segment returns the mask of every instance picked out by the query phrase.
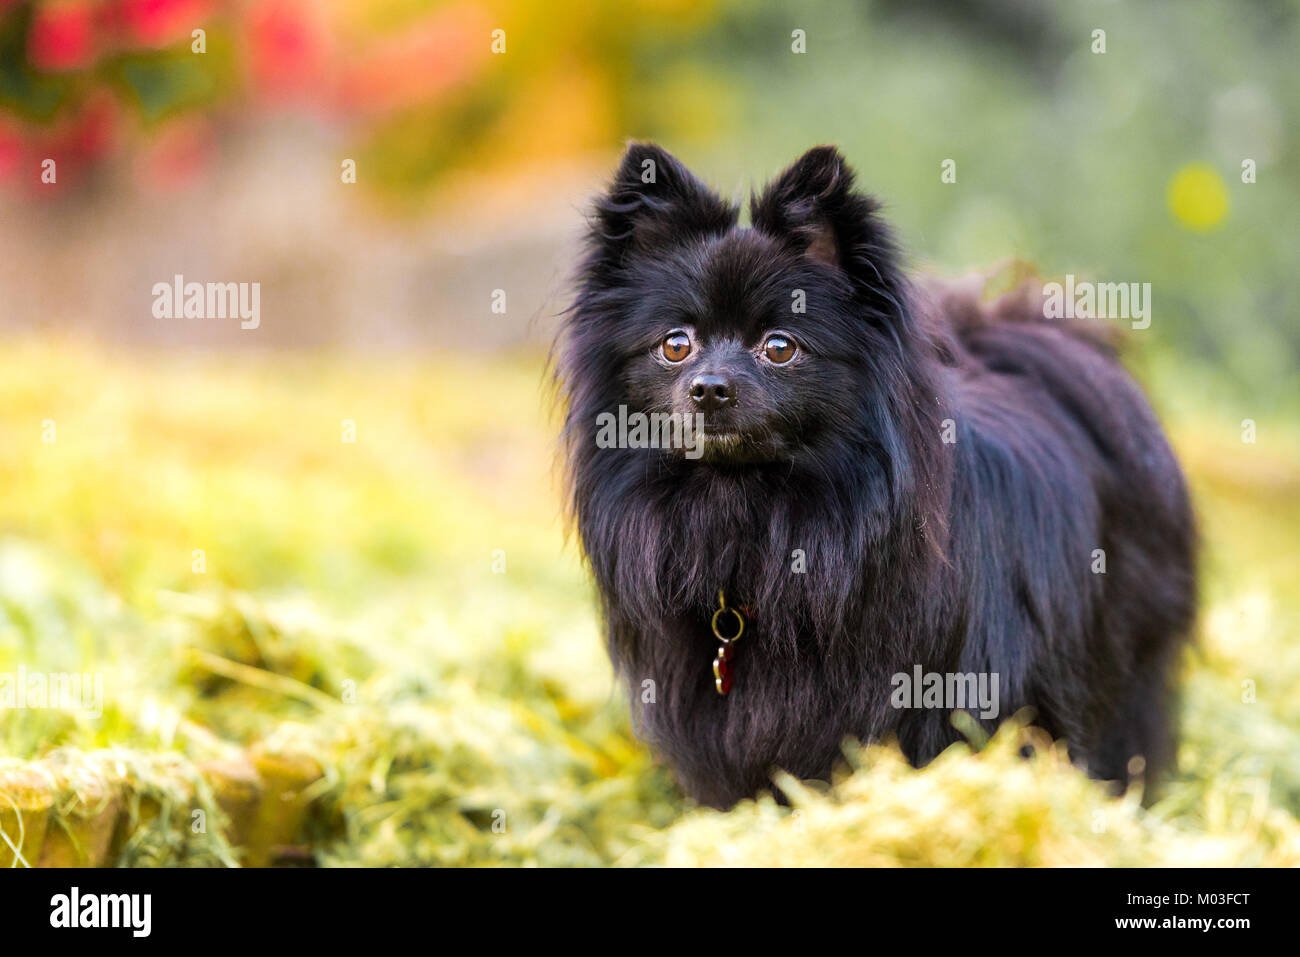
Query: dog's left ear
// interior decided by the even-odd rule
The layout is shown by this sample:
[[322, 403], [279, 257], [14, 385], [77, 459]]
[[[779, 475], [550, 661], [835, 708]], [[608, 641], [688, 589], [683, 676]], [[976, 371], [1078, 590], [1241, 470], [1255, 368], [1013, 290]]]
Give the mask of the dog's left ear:
[[878, 204], [869, 197], [853, 192], [854, 174], [835, 146], [820, 146], [809, 150], [767, 187], [761, 196], [751, 197], [751, 220], [757, 230], [783, 241], [813, 260], [845, 271], [860, 291], [894, 297], [901, 279], [896, 250], [889, 228], [877, 215]]

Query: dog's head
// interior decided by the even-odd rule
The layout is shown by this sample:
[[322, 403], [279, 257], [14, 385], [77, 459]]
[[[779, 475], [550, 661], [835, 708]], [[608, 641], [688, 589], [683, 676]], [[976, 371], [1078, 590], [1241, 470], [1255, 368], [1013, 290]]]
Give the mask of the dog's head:
[[853, 173], [833, 146], [812, 148], [751, 201], [751, 227], [738, 225], [738, 210], [708, 189], [671, 155], [655, 145], [631, 145], [607, 193], [597, 202], [564, 357], [567, 375], [581, 377], [609, 412], [618, 404], [645, 415], [676, 414], [702, 426], [696, 456], [711, 466], [786, 461], [811, 453], [822, 443], [842, 441], [844, 430], [862, 431], [863, 406], [879, 368], [896, 360], [900, 328], [905, 321], [903, 282], [887, 227], [876, 217], [876, 203], [853, 190]]

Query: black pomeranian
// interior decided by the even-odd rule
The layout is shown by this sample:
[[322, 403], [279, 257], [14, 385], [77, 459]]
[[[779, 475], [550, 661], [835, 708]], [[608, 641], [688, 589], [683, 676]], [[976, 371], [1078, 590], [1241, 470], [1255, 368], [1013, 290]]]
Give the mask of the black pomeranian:
[[610, 655], [629, 690], [637, 729], [697, 801], [723, 808], [764, 788], [776, 767], [803, 778], [828, 778], [846, 735], [865, 742], [894, 736], [912, 763], [924, 764], [959, 737], [951, 712], [962, 707], [987, 728], [1024, 707], [1093, 776], [1122, 783], [1144, 766], [1149, 775], [1172, 759], [1173, 669], [1195, 613], [1195, 529], [1183, 475], [1150, 407], [1117, 358], [1106, 326], [1077, 320], [1048, 320], [1028, 295], [982, 305], [978, 295], [909, 284], [875, 201], [853, 191], [853, 174], [834, 147], [812, 148], [751, 203], [752, 226], [657, 146], [633, 144], [595, 210], [576, 295], [557, 344], [556, 371], [566, 409], [564, 442], [574, 521], [598, 585]]

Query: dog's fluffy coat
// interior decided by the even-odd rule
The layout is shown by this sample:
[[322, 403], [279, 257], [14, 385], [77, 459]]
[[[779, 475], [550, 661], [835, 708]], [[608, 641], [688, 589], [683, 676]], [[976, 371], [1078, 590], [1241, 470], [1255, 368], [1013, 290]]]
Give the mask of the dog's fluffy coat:
[[[813, 148], [751, 202], [752, 227], [658, 146], [634, 144], [595, 209], [576, 296], [557, 347], [557, 373], [566, 405], [564, 440], [575, 524], [598, 586], [610, 654], [628, 689], [637, 728], [698, 801], [724, 808], [766, 786], [775, 767], [802, 777], [827, 777], [846, 735], [868, 742], [894, 735], [913, 763], [925, 763], [958, 737], [947, 711], [892, 707], [892, 675], [914, 671], [998, 673], [1003, 717], [1029, 705], [1039, 725], [1068, 743], [1072, 757], [1099, 778], [1123, 781], [1134, 754], [1156, 768], [1171, 758], [1171, 670], [1195, 612], [1194, 531], [1184, 477], [1149, 407], [1097, 326], [1043, 319], [1027, 298], [982, 305], [976, 295], [909, 284], [875, 202], [853, 190], [853, 175], [835, 148]], [[596, 448], [596, 417], [624, 405], [644, 411], [671, 409], [683, 394], [673, 371], [648, 360], [660, 336], [687, 321], [702, 344], [733, 341], [743, 351], [777, 323], [808, 348], [799, 369], [742, 369], [762, 415], [761, 454], [694, 460], [660, 450]], [[710, 620], [720, 590], [753, 613], [737, 649], [734, 689], [724, 698], [714, 690]], [[793, 290], [803, 293], [806, 313], [791, 312]]]

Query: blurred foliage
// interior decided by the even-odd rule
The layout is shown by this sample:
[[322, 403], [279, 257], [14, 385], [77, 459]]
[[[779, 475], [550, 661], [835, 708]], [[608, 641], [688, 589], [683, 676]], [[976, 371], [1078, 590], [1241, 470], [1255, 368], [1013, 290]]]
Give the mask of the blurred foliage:
[[[635, 67], [668, 43], [699, 34], [713, 19], [713, 3], [649, 0], [545, 4], [508, 0], [413, 3], [408, 0], [259, 0], [40, 0], [0, 3], [0, 176], [33, 185], [39, 158], [54, 157], [65, 168], [65, 182], [124, 153], [155, 151], [170, 125], [186, 121], [228, 134], [237, 118], [289, 110], [318, 116], [359, 144], [372, 180], [393, 197], [427, 186], [452, 168], [495, 171], [525, 158], [562, 157], [618, 142], [623, 128], [663, 112], [664, 101], [638, 94]], [[686, 128], [709, 129], [697, 83], [677, 83], [672, 112], [695, 117]]]
[[[1148, 373], [1192, 478], [1206, 538], [1204, 608], [1198, 645], [1187, 657], [1180, 775], [1148, 811], [1131, 795], [1114, 799], [1040, 743], [1032, 761], [1016, 757], [1021, 733], [1012, 727], [975, 757], [959, 747], [918, 773], [888, 745], [849, 755], [857, 769], [829, 790], [780, 781], [792, 808], [763, 799], [726, 814], [692, 808], [632, 734], [598, 634], [590, 585], [559, 525], [549, 422], [537, 362], [520, 360], [108, 354], [70, 343], [8, 343], [0, 389], [0, 675], [26, 669], [104, 674], [104, 716], [49, 709], [6, 711], [0, 733], [0, 791], [17, 801], [26, 761], [51, 753], [55, 777], [80, 783], [50, 812], [71, 833], [106, 779], [125, 781], [132, 810], [110, 848], [116, 863], [259, 863], [269, 858], [234, 817], [212, 765], [248, 751], [264, 771], [270, 755], [308, 756], [303, 815], [284, 824], [320, 864], [1300, 864], [1300, 553], [1300, 435], [1288, 424], [1261, 418], [1255, 445], [1174, 364], [1154, 363]], [[190, 807], [221, 823], [200, 836], [189, 833]], [[356, 422], [356, 443], [343, 442], [343, 419]]]

